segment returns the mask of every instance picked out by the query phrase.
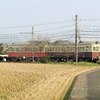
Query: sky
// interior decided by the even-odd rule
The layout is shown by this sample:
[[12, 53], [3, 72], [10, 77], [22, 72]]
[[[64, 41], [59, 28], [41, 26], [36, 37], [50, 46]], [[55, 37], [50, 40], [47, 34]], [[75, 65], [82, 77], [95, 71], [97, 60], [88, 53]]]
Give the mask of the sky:
[[8, 26], [25, 25], [36, 24], [52, 22], [57, 21], [68, 20], [74, 18], [76, 14], [80, 17], [78, 18], [88, 18], [86, 19], [93, 18], [100, 18], [100, 10], [99, 12], [100, 6], [100, 1], [98, 0], [0, 0], [0, 26]]
[[[20, 26], [27, 25], [31, 25], [35, 26], [37, 24], [49, 23], [56, 22], [71, 20], [73, 20], [75, 19], [75, 15], [78, 15], [78, 18], [81, 19], [100, 19], [100, 0], [0, 0], [0, 27], [0, 32], [8, 32], [8, 30], [2, 30], [1, 28], [3, 27]], [[35, 27], [36, 31], [46, 29], [44, 28], [36, 28]], [[30, 30], [31, 32], [31, 28], [30, 28], [24, 31]], [[47, 29], [52, 28], [48, 26]], [[66, 25], [71, 25], [69, 24], [68, 24]], [[55, 27], [57, 27], [56, 25]]]

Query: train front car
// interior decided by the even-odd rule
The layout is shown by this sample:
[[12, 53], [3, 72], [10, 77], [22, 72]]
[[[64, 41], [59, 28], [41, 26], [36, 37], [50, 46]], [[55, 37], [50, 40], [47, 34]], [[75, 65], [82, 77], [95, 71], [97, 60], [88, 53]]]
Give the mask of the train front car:
[[[57, 62], [62, 61], [75, 61], [75, 55], [76, 57], [75, 52], [75, 44], [73, 43], [71, 43], [67, 41], [57, 41], [55, 42], [54, 42], [48, 45], [45, 49], [45, 50], [47, 53], [49, 57], [52, 61], [59, 61]], [[82, 42], [78, 43], [78, 61], [91, 61], [95, 62], [99, 59], [97, 58], [100, 58], [100, 43], [96, 42]]]
[[46, 56], [46, 54], [43, 50], [43, 48], [37, 45], [38, 46], [33, 46], [29, 44], [12, 44], [8, 46], [7, 54], [8, 54], [9, 61], [26, 61], [30, 62], [34, 60], [37, 61], [41, 59], [39, 58]]

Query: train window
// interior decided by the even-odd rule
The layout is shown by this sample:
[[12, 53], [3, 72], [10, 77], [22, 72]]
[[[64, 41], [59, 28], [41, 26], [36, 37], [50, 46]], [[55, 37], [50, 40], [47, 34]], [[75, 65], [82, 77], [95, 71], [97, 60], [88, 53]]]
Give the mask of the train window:
[[89, 50], [89, 48], [86, 48], [86, 52], [90, 51]]
[[32, 52], [39, 51], [39, 48], [34, 47], [33, 49], [32, 47], [32, 51], [34, 51]]
[[21, 51], [23, 51], [23, 47], [22, 46]]
[[57, 51], [59, 51], [59, 47], [57, 47]]
[[15, 48], [10, 47], [9, 50], [10, 51], [15, 51]]
[[54, 48], [53, 46], [52, 51], [55, 51], [55, 47]]
[[85, 47], [82, 47], [82, 51], [85, 51]]
[[45, 50], [46, 52], [50, 52], [50, 47], [46, 47]]
[[57, 47], [55, 47], [55, 51], [57, 52]]
[[47, 48], [46, 46], [45, 51], [48, 52], [48, 47]]
[[99, 51], [98, 45], [96, 48], [96, 51]]
[[55, 50], [54, 49], [52, 46], [50, 49], [51, 52]]
[[91, 48], [92, 47], [86, 46], [86, 50], [87, 52], [92, 51]]
[[92, 49], [93, 48], [89, 47], [89, 51], [92, 51]]
[[43, 51], [43, 47], [40, 47], [39, 50], [40, 52]]
[[75, 51], [75, 47], [72, 47], [72, 51]]
[[93, 51], [99, 51], [99, 47], [97, 46], [95, 47], [93, 47]]
[[48, 49], [49, 53], [50, 51], [50, 46]]
[[62, 51], [65, 52], [66, 50], [66, 48], [64, 47], [62, 47]]
[[96, 51], [96, 49], [97, 48], [93, 47], [93, 51]]
[[16, 51], [19, 51], [19, 48], [16, 48]]
[[59, 51], [61, 52], [62, 51], [62, 47], [59, 47]]
[[35, 48], [30, 49], [34, 52], [35, 52], [35, 49], [37, 48]]
[[99, 50], [100, 52], [100, 48], [99, 46]]
[[86, 46], [87, 49], [89, 46]]
[[58, 52], [61, 51], [61, 47], [56, 47], [56, 51]]
[[67, 47], [66, 50], [67, 51], [69, 52], [70, 51], [70, 47]]
[[28, 51], [31, 51], [31, 48], [28, 48]]
[[81, 51], [81, 47], [78, 47], [78, 51]]
[[70, 51], [72, 51], [72, 47], [70, 47]]
[[[27, 51], [27, 47], [24, 47], [24, 51]], [[16, 47], [16, 49], [17, 49], [17, 48]]]
[[49, 53], [49, 48], [47, 50]]
[[16, 51], [23, 51], [23, 50], [22, 46], [21, 48], [16, 48]]
[[58, 47], [58, 51], [60, 51], [60, 47]]
[[52, 47], [50, 47], [49, 50], [52, 51]]
[[71, 52], [75, 50], [74, 49], [73, 47], [70, 47], [70, 50]]
[[57, 47], [57, 51], [59, 51], [59, 47]]
[[85, 51], [85, 47], [79, 47], [78, 49], [80, 52], [84, 52]]
[[64, 51], [64, 48], [62, 46], [62, 51]]
[[32, 51], [32, 48], [29, 49]]

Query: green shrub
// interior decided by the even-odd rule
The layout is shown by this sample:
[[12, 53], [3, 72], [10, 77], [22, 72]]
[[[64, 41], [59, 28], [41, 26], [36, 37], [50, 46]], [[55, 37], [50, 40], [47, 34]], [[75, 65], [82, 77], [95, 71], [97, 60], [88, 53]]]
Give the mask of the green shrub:
[[48, 63], [50, 60], [48, 56], [45, 56], [41, 58], [41, 62], [44, 63]]

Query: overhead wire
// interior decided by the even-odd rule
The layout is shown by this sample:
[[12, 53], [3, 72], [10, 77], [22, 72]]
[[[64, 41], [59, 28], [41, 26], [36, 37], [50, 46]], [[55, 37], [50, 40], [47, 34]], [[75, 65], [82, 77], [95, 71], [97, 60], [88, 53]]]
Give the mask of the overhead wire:
[[[42, 37], [46, 38], [47, 36], [47, 38], [53, 35], [53, 38], [55, 33], [55, 37], [56, 39], [59, 38], [65, 38], [69, 37], [69, 39], [72, 38], [74, 38], [75, 34], [75, 29], [69, 29], [75, 26], [75, 24], [68, 24], [70, 25], [65, 25], [61, 26], [61, 25], [58, 27], [59, 26], [55, 27], [46, 29], [34, 31], [34, 33], [39, 34], [39, 37], [43, 38]], [[99, 33], [100, 32], [99, 29], [100, 25], [96, 25], [88, 24], [86, 25], [80, 25], [80, 27], [85, 28], [83, 27], [87, 28], [85, 27], [91, 28], [92, 28], [92, 29], [82, 30], [80, 28], [79, 32], [81, 33], [79, 33], [82, 38], [86, 38], [82, 36], [87, 36], [85, 37], [89, 38], [90, 37], [91, 39], [91, 35], [89, 35], [90, 32], [95, 39], [95, 35], [98, 35], [96, 34], [92, 34], [95, 33]], [[37, 24], [31, 25], [26, 25], [18, 26], [4, 27], [0, 27], [0, 29], [7, 29], [18, 28], [22, 28], [36, 26], [34, 27], [39, 26], [44, 26], [48, 25], [46, 26], [51, 25], [62, 24], [67, 23], [67, 24], [74, 21], [70, 20], [67, 20], [65, 21], [54, 22], [48, 23]], [[21, 39], [21, 38], [25, 40], [28, 36], [27, 35], [25, 39], [25, 35], [22, 36], [17, 33], [12, 33], [14, 36], [16, 34], [20, 36], [16, 36], [10, 37], [5, 36], [6, 39], [11, 38], [15, 38], [17, 41], [17, 39]], [[85, 22], [88, 21], [86, 22], [90, 21], [88, 22], [92, 21], [90, 22], [96, 21], [100, 21], [100, 19], [80, 19], [77, 21], [81, 22]], [[26, 32], [27, 33], [23, 32], [19, 32], [19, 33], [24, 34], [29, 34], [30, 33], [30, 37], [31, 37], [31, 33], [33, 32]], [[67, 29], [65, 32], [60, 30], [66, 28], [70, 30], [68, 31]], [[58, 32], [49, 32], [51, 31], [55, 31], [53, 30], [58, 30]], [[87, 33], [88, 34], [84, 34], [82, 35], [81, 32], [83, 33]], [[98, 29], [94, 29], [95, 28], [97, 28], [98, 26]], [[47, 33], [42, 33], [42, 32], [46, 32]], [[40, 31], [40, 35], [39, 33]], [[72, 33], [74, 34], [71, 34]], [[65, 35], [66, 34], [68, 35]], [[3, 39], [3, 36], [2, 37]]]
[[52, 28], [48, 29], [35, 31], [36, 32], [47, 31], [59, 29], [68, 27], [75, 26], [73, 25], [67, 25], [69, 26], [64, 26]]
[[0, 27], [0, 29], [5, 29], [18, 28], [27, 27], [38, 26], [42, 26], [49, 25], [58, 24], [65, 23], [72, 22], [72, 20], [67, 20], [63, 21], [53, 22], [47, 23], [43, 23], [37, 24], [25, 25], [13, 26], [4, 27]]
[[34, 24], [34, 26], [38, 26], [51, 25], [55, 24], [68, 23], [73, 21], [71, 20], [67, 20], [63, 21], [55, 22], [48, 23], [36, 24]]
[[100, 21], [100, 19], [78, 19], [78, 21]]

